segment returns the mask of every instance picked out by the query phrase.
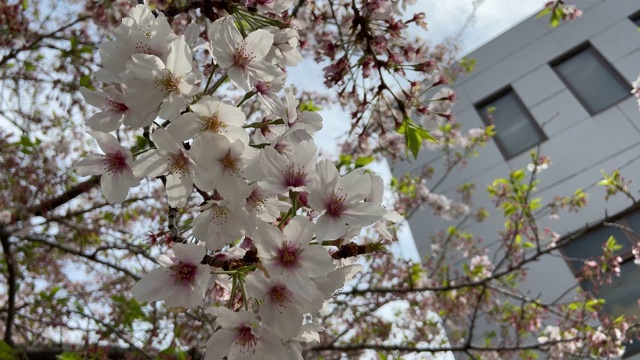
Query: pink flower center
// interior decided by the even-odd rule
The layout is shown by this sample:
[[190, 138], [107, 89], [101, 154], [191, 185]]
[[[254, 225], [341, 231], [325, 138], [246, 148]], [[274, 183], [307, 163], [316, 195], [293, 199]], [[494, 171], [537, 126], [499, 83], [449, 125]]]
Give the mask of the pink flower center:
[[169, 174], [178, 173], [182, 175], [186, 174], [189, 169], [190, 159], [188, 155], [183, 151], [178, 151], [170, 156], [169, 161]]
[[110, 174], [115, 173], [119, 174], [125, 170], [129, 169], [129, 165], [127, 163], [127, 158], [124, 153], [118, 152], [111, 153], [107, 154], [102, 161], [105, 167], [105, 173]]
[[226, 124], [219, 120], [217, 116], [213, 116], [204, 119], [204, 123], [202, 128], [201, 131], [213, 132], [216, 133], [220, 132], [220, 130], [227, 127]]
[[279, 260], [281, 266], [287, 268], [293, 267], [298, 265], [299, 261], [299, 247], [296, 247], [290, 243], [286, 242], [283, 247], [279, 249]]
[[107, 100], [112, 108], [118, 112], [125, 112], [130, 109], [123, 103], [120, 103], [109, 97]]
[[329, 202], [326, 205], [326, 214], [327, 214], [333, 217], [338, 217], [344, 212], [345, 208], [344, 203], [347, 196], [341, 194], [342, 188], [337, 191], [332, 191]]
[[270, 296], [274, 302], [281, 306], [285, 306], [292, 294], [287, 287], [281, 284], [276, 284], [278, 285], [274, 285], [270, 292]]
[[176, 283], [181, 285], [194, 284], [197, 271], [197, 265], [184, 263], [180, 261], [179, 263], [174, 265], [169, 268], [171, 272], [171, 276], [175, 281]]
[[252, 333], [252, 328], [247, 325], [242, 325], [238, 330], [238, 337], [236, 341], [238, 345], [242, 348], [241, 352], [246, 352], [250, 351], [254, 352], [258, 342], [258, 338]]
[[228, 173], [232, 174], [236, 174], [240, 172], [240, 168], [238, 164], [237, 159], [232, 155], [230, 151], [220, 160], [220, 161], [227, 172]]
[[255, 88], [256, 88], [256, 92], [262, 95], [268, 95], [271, 90], [271, 85], [270, 87], [269, 83], [259, 81], [259, 82], [256, 83]]
[[179, 84], [179, 80], [175, 78], [169, 70], [165, 69], [164, 72], [164, 76], [160, 78], [156, 78], [156, 83], [162, 88], [162, 92], [165, 93], [175, 92], [179, 94], [180, 93]]
[[257, 209], [263, 210], [266, 206], [266, 198], [261, 195], [258, 188], [255, 188], [246, 200], [252, 206]]
[[245, 44], [239, 44], [233, 56], [233, 61], [236, 66], [244, 70], [247, 66], [254, 58], [253, 54], [248, 51], [245, 47]]
[[284, 178], [284, 185], [288, 187], [297, 187], [305, 185], [307, 176], [306, 172], [304, 171], [304, 167], [298, 164], [289, 164], [283, 173]]
[[[282, 154], [289, 151], [290, 146], [284, 143], [279, 143], [274, 146], [274, 147], [277, 152], [281, 154]], [[270, 130], [269, 132], [271, 132]]]

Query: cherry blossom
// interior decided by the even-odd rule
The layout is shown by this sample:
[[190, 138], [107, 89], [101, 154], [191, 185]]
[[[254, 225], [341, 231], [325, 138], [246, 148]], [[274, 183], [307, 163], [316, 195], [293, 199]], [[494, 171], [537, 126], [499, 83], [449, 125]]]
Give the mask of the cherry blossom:
[[105, 92], [97, 91], [93, 91], [83, 87], [80, 91], [88, 103], [101, 109], [101, 111], [93, 115], [86, 121], [86, 125], [95, 130], [105, 132], [113, 131], [119, 128], [121, 124], [132, 127], [139, 127], [151, 125], [156, 115], [153, 111], [148, 113], [134, 113], [125, 103], [125, 98], [121, 87], [117, 85], [106, 87]]
[[189, 153], [184, 148], [180, 140], [175, 137], [169, 130], [163, 129], [158, 129], [153, 133], [152, 138], [158, 147], [139, 156], [134, 163], [134, 174], [137, 176], [155, 176], [166, 175], [166, 188], [170, 206], [181, 207], [186, 204], [188, 197], [191, 194], [194, 181], [197, 186], [208, 184], [210, 181], [205, 171], [199, 168], [193, 161]]
[[229, 141], [240, 140], [245, 144], [249, 144], [249, 136], [246, 130], [242, 128], [246, 121], [246, 116], [239, 108], [216, 100], [210, 96], [203, 96], [199, 101], [189, 106], [191, 111], [184, 114], [171, 123], [171, 127], [180, 139], [189, 139], [197, 136], [195, 135], [211, 133], [224, 135]]
[[308, 299], [312, 299], [315, 293], [314, 285], [308, 279], [325, 275], [335, 268], [330, 256], [324, 248], [318, 245], [310, 245], [314, 230], [313, 225], [309, 220], [299, 216], [297, 216], [290, 220], [282, 232], [273, 226], [265, 224], [258, 230], [262, 237], [255, 240], [258, 251], [269, 274], [274, 276], [281, 275], [286, 282], [288, 287]]
[[206, 242], [206, 247], [211, 250], [220, 249], [226, 245], [242, 238], [246, 231], [245, 227], [248, 221], [249, 217], [245, 209], [243, 208], [244, 202], [237, 200], [240, 198], [245, 199], [249, 194], [249, 189], [247, 186], [246, 193], [231, 194], [234, 196], [224, 199], [220, 197], [209, 201], [200, 208], [202, 212], [196, 216], [193, 222], [193, 235], [197, 238]]
[[90, 175], [101, 175], [101, 187], [104, 194], [109, 202], [121, 203], [125, 200], [130, 188], [138, 185], [140, 181], [139, 177], [134, 176], [132, 169], [133, 158], [130, 150], [120, 145], [117, 140], [113, 135], [96, 131], [90, 130], [88, 132], [97, 142], [105, 155], [92, 154], [74, 164], [74, 167], [78, 173], [83, 176]]
[[232, 143], [224, 136], [217, 134], [207, 134], [199, 137], [197, 143], [194, 139], [192, 150], [199, 155], [194, 160], [203, 168], [209, 169], [208, 178], [208, 182], [201, 184], [206, 189], [214, 189], [220, 192], [223, 197], [246, 192], [247, 184], [244, 180], [244, 170], [247, 164], [255, 154], [249, 149], [245, 149], [246, 145], [240, 140], [236, 140]]
[[262, 322], [283, 340], [288, 340], [298, 335], [301, 329], [303, 321], [303, 313], [307, 313], [308, 303], [305, 297], [289, 288], [287, 282], [280, 276], [275, 275], [268, 278], [261, 272], [256, 272], [247, 278], [247, 290], [258, 299], [263, 300], [259, 312]]
[[163, 254], [157, 260], [163, 267], [155, 269], [143, 277], [131, 290], [135, 298], [139, 301], [151, 301], [164, 300], [166, 305], [171, 308], [180, 307], [191, 308], [201, 305], [210, 277], [209, 267], [200, 263], [206, 253], [206, 249], [202, 246], [195, 244], [175, 244], [172, 249], [173, 254]]
[[163, 13], [159, 12], [156, 17], [146, 5], [138, 5], [131, 9], [129, 16], [123, 19], [122, 23], [114, 32], [115, 40], [105, 42], [100, 45], [100, 55], [102, 60], [103, 68], [96, 73], [96, 77], [103, 82], [121, 83], [128, 78], [126, 63], [135, 54], [143, 54], [154, 55], [162, 59], [166, 59], [170, 50], [169, 45], [178, 36], [173, 33]]
[[336, 239], [347, 233], [347, 225], [361, 227], [371, 225], [387, 212], [381, 205], [363, 201], [370, 191], [371, 187], [371, 178], [362, 171], [354, 171], [344, 176], [340, 176], [335, 166], [327, 160], [323, 160], [318, 164], [317, 179], [309, 196], [309, 203], [312, 208], [322, 213], [316, 224], [316, 234], [319, 240]]
[[258, 358], [268, 360], [279, 360], [287, 358], [287, 353], [280, 339], [267, 328], [261, 325], [253, 313], [245, 311], [235, 312], [223, 307], [216, 308], [217, 323], [220, 327], [211, 337], [207, 342], [207, 349], [204, 360], [220, 360], [226, 357], [230, 360], [241, 359], [249, 359]]
[[201, 79], [197, 69], [193, 67], [191, 50], [185, 40], [182, 35], [170, 43], [170, 51], [165, 61], [155, 55], [141, 54], [134, 54], [127, 63], [128, 79], [125, 83], [126, 106], [136, 111], [145, 113], [157, 109], [160, 105], [159, 116], [164, 119], [172, 119], [177, 118], [190, 102], [193, 96], [198, 93], [200, 89], [195, 84]]
[[263, 177], [264, 179], [259, 182], [260, 186], [268, 191], [280, 194], [288, 193], [288, 191], [306, 191], [309, 185], [311, 185], [314, 178], [316, 159], [316, 145], [311, 141], [302, 141], [296, 148], [296, 152], [288, 156], [279, 153], [276, 149], [269, 147], [264, 148], [257, 160], [258, 162], [255, 166], [259, 167], [263, 176], [257, 175], [252, 176], [254, 180], [259, 180]]
[[276, 66], [264, 60], [270, 50], [273, 43], [274, 36], [266, 30], [260, 29], [252, 32], [244, 39], [233, 22], [233, 18], [227, 17], [216, 21], [211, 26], [208, 33], [209, 38], [217, 41], [212, 41], [212, 53], [219, 66], [226, 70], [231, 82], [238, 87], [249, 92], [256, 81], [269, 81], [281, 75], [282, 71]]

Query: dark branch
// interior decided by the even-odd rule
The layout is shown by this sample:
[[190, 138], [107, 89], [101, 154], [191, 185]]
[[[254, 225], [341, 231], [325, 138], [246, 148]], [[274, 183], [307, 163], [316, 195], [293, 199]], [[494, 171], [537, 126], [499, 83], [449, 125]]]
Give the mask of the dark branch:
[[72, 187], [64, 193], [43, 202], [25, 211], [18, 212], [15, 217], [12, 215], [12, 222], [14, 222], [25, 219], [30, 215], [37, 216], [42, 216], [51, 211], [77, 197], [89, 191], [100, 183], [100, 176], [94, 176], [89, 179]]
[[16, 290], [17, 292], [16, 283], [17, 277], [14, 260], [9, 239], [10, 234], [2, 227], [0, 227], [0, 241], [5, 257], [8, 274], [8, 294], [7, 317], [5, 328], [4, 342], [10, 346], [13, 346], [12, 334], [13, 328], [13, 321], [16, 313], [15, 304]]

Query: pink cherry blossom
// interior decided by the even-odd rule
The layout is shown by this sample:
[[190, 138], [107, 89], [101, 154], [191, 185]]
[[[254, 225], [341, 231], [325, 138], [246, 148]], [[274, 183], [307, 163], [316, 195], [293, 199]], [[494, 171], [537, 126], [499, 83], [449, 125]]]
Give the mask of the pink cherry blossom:
[[126, 105], [135, 111], [145, 113], [159, 108], [159, 117], [170, 120], [177, 118], [190, 102], [194, 95], [198, 93], [200, 89], [195, 84], [201, 79], [198, 70], [192, 66], [192, 53], [183, 36], [176, 38], [171, 44], [169, 54], [165, 62], [156, 55], [140, 54], [132, 54], [132, 59], [127, 62], [127, 69], [129, 73], [129, 77], [125, 84], [125, 93]]
[[175, 137], [168, 129], [158, 129], [153, 133], [151, 137], [158, 147], [142, 154], [134, 161], [134, 174], [137, 176], [155, 176], [166, 175], [166, 187], [169, 204], [174, 207], [181, 207], [185, 205], [190, 194], [194, 183], [198, 186], [209, 183], [207, 172], [197, 166], [193, 161], [189, 152], [185, 150], [180, 140]]
[[234, 312], [224, 307], [220, 307], [215, 310], [217, 317], [216, 323], [220, 326], [207, 342], [207, 349], [203, 360], [220, 360], [226, 357], [228, 360], [247, 359], [281, 360], [287, 358], [287, 353], [280, 339], [266, 327], [260, 324], [253, 313], [246, 311]]
[[256, 81], [269, 81], [281, 75], [282, 71], [276, 66], [264, 60], [273, 43], [274, 35], [263, 29], [253, 31], [244, 39], [235, 25], [232, 17], [225, 17], [214, 22], [211, 26], [208, 33], [209, 37], [212, 41], [212, 54], [221, 68], [226, 69], [231, 82], [238, 87], [246, 91], [250, 91]]
[[101, 181], [101, 185], [102, 191], [109, 202], [121, 203], [126, 199], [129, 189], [138, 185], [140, 181], [139, 177], [134, 176], [132, 169], [133, 158], [130, 150], [120, 145], [117, 140], [113, 135], [96, 131], [89, 130], [88, 133], [95, 138], [105, 155], [92, 154], [74, 164], [74, 167], [78, 173], [83, 176], [90, 175], [98, 175], [102, 174]]
[[195, 244], [175, 244], [172, 249], [173, 254], [162, 255], [157, 259], [163, 267], [153, 270], [136, 283], [131, 291], [138, 301], [153, 301], [164, 300], [168, 308], [179, 307], [191, 308], [201, 305], [211, 275], [208, 266], [200, 264], [206, 253], [206, 249], [202, 246]]
[[316, 235], [319, 240], [327, 240], [336, 239], [344, 235], [347, 231], [347, 224], [350, 226], [361, 227], [370, 225], [381, 218], [387, 211], [381, 205], [362, 201], [370, 193], [371, 185], [371, 178], [362, 171], [356, 170], [344, 176], [340, 176], [335, 166], [329, 160], [323, 160], [318, 164], [317, 179], [309, 196], [309, 204], [313, 209], [322, 213], [316, 224]]
[[268, 272], [274, 276], [281, 275], [286, 282], [288, 287], [308, 299], [314, 298], [315, 287], [309, 278], [324, 276], [336, 267], [327, 251], [321, 245], [309, 245], [313, 235], [313, 223], [300, 215], [292, 218], [282, 232], [272, 225], [264, 224], [259, 230], [260, 237], [254, 239], [260, 258]]

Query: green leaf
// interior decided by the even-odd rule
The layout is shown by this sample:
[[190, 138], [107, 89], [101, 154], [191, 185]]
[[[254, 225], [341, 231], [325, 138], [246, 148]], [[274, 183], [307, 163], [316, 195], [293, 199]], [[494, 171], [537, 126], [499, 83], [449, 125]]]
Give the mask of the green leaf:
[[562, 17], [563, 14], [562, 9], [561, 10], [558, 6], [553, 13], [550, 20], [550, 26], [552, 27], [556, 27], [560, 24]]
[[526, 174], [523, 169], [518, 169], [520, 170], [513, 171], [511, 174], [511, 179], [515, 181], [521, 181], [525, 178]]
[[417, 132], [413, 128], [409, 128], [405, 134], [406, 147], [412, 152], [414, 159], [417, 159], [418, 154], [422, 143], [422, 139]]
[[128, 299], [122, 295], [113, 295], [111, 298], [118, 306], [119, 309], [122, 313], [123, 318], [121, 319], [122, 323], [131, 329], [135, 320], [143, 320], [147, 317], [143, 310], [139, 302], [132, 298]]
[[537, 19], [542, 17], [550, 13], [551, 12], [551, 8], [545, 8], [536, 15], [536, 17]]
[[92, 53], [94, 49], [94, 47], [90, 45], [84, 45], [77, 50], [77, 54], [90, 53]]
[[28, 9], [29, 3], [28, 5], [28, 0], [23, 0], [21, 6], [22, 4], [22, 9], [23, 11]]
[[4, 341], [0, 340], [0, 360], [11, 360], [18, 359], [13, 348]]
[[84, 75], [83, 74], [79, 80], [79, 85], [83, 87], [87, 88], [91, 90], [96, 90], [95, 86], [92, 85], [91, 80], [91, 76], [87, 74]]
[[59, 355], [58, 355], [55, 357], [59, 360], [83, 360], [83, 355], [82, 357], [79, 353], [73, 352], [64, 352]]
[[622, 249], [623, 247], [622, 245], [618, 244], [614, 237], [615, 236], [610, 236], [607, 241], [605, 245], [605, 248], [613, 252], [617, 251]]
[[71, 51], [75, 50], [76, 49], [78, 45], [78, 41], [76, 37], [74, 36], [73, 35], [70, 39]]
[[422, 139], [425, 140], [436, 143], [438, 142], [438, 140], [430, 134], [430, 132], [425, 129], [421, 127], [416, 126], [416, 130], [419, 134]]
[[24, 147], [33, 147], [34, 145], [34, 144], [28, 136], [24, 135], [22, 137], [21, 135], [20, 142], [18, 143]]
[[470, 59], [466, 57], [463, 57], [462, 59], [458, 61], [459, 65], [467, 72], [469, 73], [473, 71], [476, 65], [476, 59]]
[[409, 117], [405, 117], [401, 125], [396, 131], [401, 134], [405, 134], [405, 144], [407, 151], [411, 151], [413, 156], [417, 159], [418, 154], [420, 149], [422, 145], [422, 141], [425, 140], [436, 142], [438, 141], [426, 130], [416, 125]]
[[300, 103], [299, 107], [298, 107], [300, 112], [307, 111], [317, 112], [317, 111], [321, 110], [321, 108], [314, 105], [312, 101], [311, 100], [307, 100], [307, 101]]
[[28, 72], [30, 72], [36, 70], [36, 66], [31, 62], [29, 61], [25, 61], [24, 64], [24, 69]]
[[136, 137], [136, 148], [139, 150], [144, 149], [147, 145], [147, 140], [144, 136], [138, 135]]
[[52, 302], [55, 297], [55, 296], [61, 288], [60, 286], [55, 286], [48, 291], [43, 291], [39, 294], [42, 299], [47, 302]]
[[356, 168], [359, 168], [364, 166], [374, 161], [374, 156], [368, 156], [366, 157], [360, 157], [356, 159], [355, 164]]

